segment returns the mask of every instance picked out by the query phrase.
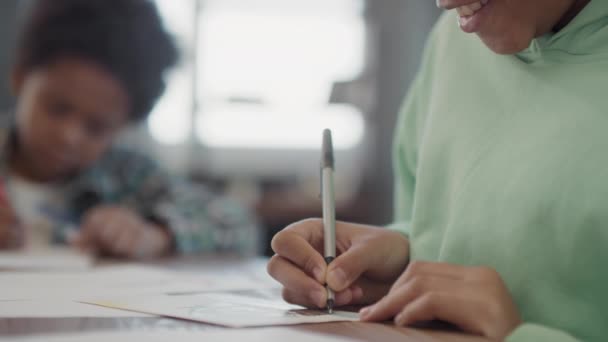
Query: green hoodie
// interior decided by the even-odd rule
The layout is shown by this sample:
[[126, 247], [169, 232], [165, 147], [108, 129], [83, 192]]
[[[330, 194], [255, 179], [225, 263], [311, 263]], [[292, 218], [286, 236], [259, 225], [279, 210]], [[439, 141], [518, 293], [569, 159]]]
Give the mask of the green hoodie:
[[504, 279], [525, 322], [509, 336], [509, 341], [608, 341], [608, 148], [608, 0], [594, 0], [561, 32], [537, 38], [528, 49], [516, 55], [507, 56], [494, 54], [477, 37], [460, 32], [454, 12], [446, 13], [432, 32], [421, 70], [408, 95], [397, 128], [395, 145], [396, 191], [396, 223], [392, 226], [410, 236], [412, 260], [439, 261], [467, 265], [485, 265], [496, 269]]

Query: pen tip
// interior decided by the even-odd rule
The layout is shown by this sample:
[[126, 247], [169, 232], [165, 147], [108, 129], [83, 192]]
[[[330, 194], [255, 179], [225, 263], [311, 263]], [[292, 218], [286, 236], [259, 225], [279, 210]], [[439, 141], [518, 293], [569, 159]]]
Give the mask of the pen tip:
[[327, 309], [329, 314], [333, 314], [334, 300], [330, 299], [327, 302]]

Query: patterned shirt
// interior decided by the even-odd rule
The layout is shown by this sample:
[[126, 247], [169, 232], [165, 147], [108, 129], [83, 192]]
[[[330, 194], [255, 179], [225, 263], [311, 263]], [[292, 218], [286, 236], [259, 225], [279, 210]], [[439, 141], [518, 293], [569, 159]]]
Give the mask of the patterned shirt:
[[[246, 255], [256, 254], [259, 249], [259, 231], [257, 223], [253, 215], [246, 207], [231, 199], [214, 193], [203, 185], [189, 183], [184, 179], [170, 175], [152, 159], [140, 153], [118, 146], [111, 146], [107, 152], [88, 169], [62, 185], [63, 196], [67, 202], [67, 212], [56, 216], [56, 224], [53, 228], [53, 243], [65, 243], [65, 238], [68, 234], [67, 230], [77, 226], [85, 212], [93, 206], [104, 204], [120, 205], [134, 210], [147, 220], [160, 224], [169, 228], [175, 242], [175, 250], [180, 253], [219, 252], [234, 252]], [[7, 163], [9, 153], [14, 149], [15, 139], [11, 129], [0, 130], [0, 176], [4, 181], [10, 176]]]

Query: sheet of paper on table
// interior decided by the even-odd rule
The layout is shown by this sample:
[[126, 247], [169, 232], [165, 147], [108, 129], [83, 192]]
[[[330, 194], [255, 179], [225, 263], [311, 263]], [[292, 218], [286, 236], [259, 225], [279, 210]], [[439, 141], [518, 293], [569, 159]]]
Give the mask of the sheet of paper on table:
[[158, 342], [176, 341], [183, 342], [220, 341], [230, 342], [235, 341], [261, 342], [278, 341], [301, 342], [348, 342], [353, 340], [340, 337], [324, 335], [316, 333], [300, 331], [284, 328], [261, 328], [256, 329], [245, 329], [231, 330], [225, 329], [205, 331], [173, 332], [100, 332], [67, 334], [30, 336], [26, 337], [11, 337], [7, 340], [0, 337], [0, 341], [25, 342], [105, 342], [109, 341], [116, 342], [130, 342], [135, 341]]
[[225, 279], [220, 276], [202, 276], [198, 274], [192, 275], [182, 272], [174, 272], [155, 267], [132, 264], [98, 267], [86, 272], [0, 272], [0, 283], [2, 287], [0, 294], [0, 300], [63, 299], [80, 299], [84, 297], [117, 296], [136, 296], [148, 294], [200, 292], [205, 291], [232, 290], [276, 287], [276, 284], [252, 280], [247, 276], [240, 277], [232, 276]]
[[247, 290], [245, 291], [221, 292], [210, 292], [194, 294], [172, 295], [154, 295], [150, 296], [86, 299], [82, 302], [114, 308], [184, 319], [231, 327], [245, 327], [289, 325], [346, 321], [358, 321], [358, 313], [339, 311], [329, 314], [323, 310], [311, 310], [288, 304], [280, 298], [278, 290]]
[[154, 293], [161, 293], [167, 291], [185, 291], [199, 289], [203, 286], [187, 282], [169, 272], [150, 267], [133, 265], [114, 266], [95, 268], [86, 272], [0, 272], [0, 284], [2, 284], [2, 291], [0, 291], [0, 300], [66, 299], [77, 299], [83, 296], [112, 294], [119, 295]]
[[0, 271], [77, 271], [86, 270], [92, 267], [93, 263], [93, 258], [89, 255], [84, 254], [68, 248], [54, 248], [50, 249], [37, 249], [18, 251], [0, 251]]
[[0, 272], [0, 318], [79, 317], [129, 317], [144, 316], [144, 314], [91, 305], [77, 302], [78, 299], [102, 296], [114, 297], [118, 296], [133, 297], [149, 295], [171, 294], [238, 289], [265, 288], [277, 285], [255, 279], [251, 275], [245, 274], [241, 277], [232, 274], [225, 278], [218, 276], [195, 274], [184, 272], [174, 272], [155, 267], [132, 264], [96, 267], [85, 272]]
[[111, 318], [134, 317], [150, 317], [151, 315], [91, 305], [68, 300], [54, 299], [39, 299], [35, 300], [10, 300], [0, 301], [0, 319], [5, 318], [15, 319], [18, 318]]
[[0, 272], [0, 283], [2, 287], [0, 294], [0, 318], [33, 318], [98, 317], [138, 317], [147, 315], [107, 308], [92, 306], [74, 301], [82, 296], [103, 295], [139, 295], [149, 293], [161, 293], [165, 291], [191, 291], [202, 286], [177, 279], [170, 273], [150, 267], [131, 265], [98, 267], [85, 272]]

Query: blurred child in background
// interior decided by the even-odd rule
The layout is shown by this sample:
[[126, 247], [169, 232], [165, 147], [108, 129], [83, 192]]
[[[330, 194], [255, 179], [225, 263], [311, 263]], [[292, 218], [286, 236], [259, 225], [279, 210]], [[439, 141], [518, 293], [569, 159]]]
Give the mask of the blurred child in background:
[[257, 236], [255, 221], [246, 209], [227, 199], [219, 197], [200, 187], [196, 187], [174, 180], [152, 160], [142, 155], [117, 146], [115, 140], [122, 130], [145, 119], [165, 87], [163, 75], [176, 61], [177, 53], [172, 41], [163, 28], [155, 6], [147, 0], [37, 0], [33, 4], [19, 38], [12, 78], [12, 88], [17, 100], [15, 113], [6, 118], [5, 130], [0, 135], [0, 174], [2, 180], [0, 202], [0, 248], [4, 249], [68, 243], [93, 250], [105, 255], [132, 258], [156, 257], [178, 252], [231, 250], [250, 254], [255, 251]]

